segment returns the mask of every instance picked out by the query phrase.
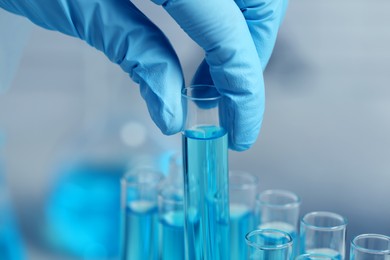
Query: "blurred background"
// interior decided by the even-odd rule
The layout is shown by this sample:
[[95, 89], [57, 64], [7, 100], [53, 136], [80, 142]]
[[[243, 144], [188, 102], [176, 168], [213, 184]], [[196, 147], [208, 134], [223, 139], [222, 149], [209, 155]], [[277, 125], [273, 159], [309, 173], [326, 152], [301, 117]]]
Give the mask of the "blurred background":
[[[14, 259], [89, 259], [115, 259], [119, 228], [119, 178], [128, 168], [141, 163], [154, 164], [164, 171], [167, 167], [167, 159], [173, 151], [180, 150], [181, 140], [179, 135], [168, 137], [162, 135], [152, 122], [137, 87], [119, 67], [113, 64], [102, 54], [81, 41], [31, 25], [28, 21], [1, 11], [0, 18], [10, 20], [5, 42], [20, 38], [24, 44], [14, 47], [22, 49], [19, 66], [15, 58], [3, 70], [18, 66], [9, 89], [0, 95], [0, 213], [5, 216], [0, 224], [0, 231], [8, 233], [12, 239]], [[324, 210], [337, 212], [349, 219], [347, 241], [348, 247], [352, 237], [362, 233], [378, 233], [390, 235], [390, 17], [390, 2], [386, 0], [368, 1], [345, 0], [291, 1], [271, 59], [265, 73], [267, 104], [261, 135], [251, 150], [242, 153], [230, 152], [230, 168], [250, 172], [259, 176], [261, 190], [272, 188], [288, 189], [297, 193], [302, 199], [302, 215], [311, 211]], [[136, 4], [165, 32], [178, 52], [188, 84], [204, 53], [181, 30], [161, 8], [148, 1], [136, 0]], [[3, 60], [7, 53], [0, 53]]]

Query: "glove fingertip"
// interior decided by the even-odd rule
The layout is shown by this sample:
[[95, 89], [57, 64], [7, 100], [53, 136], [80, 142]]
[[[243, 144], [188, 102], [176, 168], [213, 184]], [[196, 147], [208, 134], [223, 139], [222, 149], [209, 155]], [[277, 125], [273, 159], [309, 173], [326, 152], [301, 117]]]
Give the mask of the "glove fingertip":
[[238, 152], [242, 152], [247, 150], [253, 146], [253, 143], [245, 144], [238, 144], [230, 143], [229, 141], [229, 148], [233, 150]]
[[250, 145], [241, 145], [229, 144], [229, 148], [232, 150], [239, 152], [245, 151], [249, 149], [250, 147], [251, 149], [252, 144]]
[[263, 112], [262, 97], [256, 98], [251, 94], [250, 98], [241, 99], [240, 97], [236, 97], [233, 99], [229, 98], [225, 98], [222, 104], [220, 113], [221, 123], [228, 132], [229, 148], [235, 151], [245, 151], [251, 148], [255, 144], [261, 128], [263, 117]]
[[234, 138], [234, 134], [230, 134], [229, 137], [229, 148], [235, 151], [241, 152], [250, 149], [254, 144], [256, 140], [257, 134], [252, 134], [256, 137], [244, 138], [246, 139], [240, 138]]
[[153, 102], [152, 105], [148, 105], [151, 104], [147, 101], [149, 112], [152, 119], [157, 126], [164, 135], [172, 135], [182, 131], [183, 121], [181, 113], [178, 111], [174, 114], [162, 106], [156, 105], [156, 102]]
[[173, 135], [181, 131], [182, 129], [182, 124], [178, 122], [175, 118], [171, 118], [173, 119], [164, 120], [154, 121], [160, 130], [164, 135]]
[[157, 94], [150, 90], [150, 88], [145, 86], [141, 83], [141, 94], [146, 102], [148, 109], [150, 115], [152, 119], [157, 126], [164, 135], [172, 135], [177, 133], [182, 130], [183, 122], [183, 114], [181, 106], [181, 102], [172, 102], [172, 104], [158, 96]]

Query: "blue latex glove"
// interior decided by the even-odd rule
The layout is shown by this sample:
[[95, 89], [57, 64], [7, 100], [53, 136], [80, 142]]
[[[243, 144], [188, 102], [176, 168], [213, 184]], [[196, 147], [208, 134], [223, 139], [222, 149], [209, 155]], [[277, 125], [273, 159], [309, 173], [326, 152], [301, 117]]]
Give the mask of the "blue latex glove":
[[[224, 98], [222, 123], [229, 133], [229, 145], [234, 150], [246, 150], [255, 142], [261, 126], [264, 108], [264, 86], [262, 72], [272, 52], [277, 32], [286, 8], [287, 0], [199, 0], [154, 0], [156, 4], [161, 4], [194, 41], [198, 43], [206, 52], [205, 62], [200, 67], [194, 79], [196, 83], [210, 83], [211, 79]], [[176, 54], [164, 34], [130, 2], [125, 0], [0, 0], [0, 7], [17, 14], [25, 16], [38, 25], [51, 30], [55, 30], [82, 39], [99, 50], [103, 51], [110, 60], [120, 65], [140, 87], [141, 94], [146, 101], [151, 117], [164, 134], [172, 134], [180, 131], [183, 123], [183, 117], [180, 92], [184, 82], [180, 65]]]

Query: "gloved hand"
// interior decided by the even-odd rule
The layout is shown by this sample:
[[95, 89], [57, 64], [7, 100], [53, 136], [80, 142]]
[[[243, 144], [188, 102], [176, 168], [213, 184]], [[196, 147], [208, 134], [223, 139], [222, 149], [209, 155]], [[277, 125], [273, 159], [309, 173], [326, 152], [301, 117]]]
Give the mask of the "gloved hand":
[[[264, 86], [262, 72], [272, 52], [277, 32], [286, 8], [287, 0], [154, 0], [156, 4], [161, 4], [191, 38], [205, 50], [206, 57], [194, 78], [194, 83], [208, 83], [213, 82], [223, 96], [223, 125], [228, 131], [230, 148], [237, 150], [247, 150], [256, 140], [261, 125], [264, 108]], [[38, 25], [51, 30], [55, 30], [84, 40], [89, 44], [104, 52], [109, 59], [122, 67], [140, 87], [141, 95], [146, 101], [151, 117], [164, 134], [172, 134], [180, 131], [183, 123], [183, 116], [180, 91], [184, 83], [181, 69], [177, 56], [167, 39], [159, 29], [128, 0], [0, 0], [0, 7], [17, 14], [25, 16]]]

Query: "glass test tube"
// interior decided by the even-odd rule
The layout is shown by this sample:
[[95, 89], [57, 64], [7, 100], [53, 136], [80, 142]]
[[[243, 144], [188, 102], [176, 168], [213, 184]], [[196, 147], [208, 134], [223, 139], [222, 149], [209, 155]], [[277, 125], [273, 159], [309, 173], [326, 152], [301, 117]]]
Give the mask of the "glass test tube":
[[219, 123], [219, 103], [221, 97], [215, 87], [204, 85], [186, 87], [182, 93], [186, 116], [185, 126], [182, 137], [183, 155], [184, 190], [185, 225], [186, 260], [204, 260], [229, 259], [229, 200], [228, 177], [228, 142], [226, 130]]
[[351, 243], [350, 256], [350, 260], [390, 260], [390, 237], [384, 235], [376, 234], [364, 234], [358, 236], [353, 239]]
[[249, 257], [246, 259], [253, 260], [288, 260], [292, 259], [292, 251], [293, 241], [291, 236], [287, 233], [279, 230], [271, 229], [261, 229], [252, 231], [245, 236], [246, 242], [249, 247]]
[[159, 195], [159, 224], [160, 238], [159, 260], [182, 260], [185, 258], [184, 249], [184, 219], [183, 196], [183, 191], [182, 187], [172, 186], [165, 188]]
[[305, 215], [301, 221], [300, 233], [301, 241], [300, 239], [301, 253], [316, 253], [328, 255], [338, 259], [345, 259], [345, 240], [347, 220], [343, 217], [337, 214], [330, 212], [312, 212]]
[[157, 205], [158, 185], [162, 179], [162, 174], [150, 168], [136, 168], [125, 175], [121, 181], [122, 197], [121, 195], [122, 225], [121, 250], [121, 260], [153, 260], [158, 258], [158, 218]]
[[[185, 258], [184, 241], [184, 201], [183, 203], [184, 194], [183, 185], [182, 166], [178, 159], [178, 155], [176, 154], [171, 157], [169, 174], [161, 186], [161, 190], [158, 197], [159, 219], [159, 231], [160, 237], [159, 256], [159, 260], [182, 260]], [[180, 155], [180, 161], [182, 158]]]
[[277, 229], [289, 233], [294, 241], [293, 255], [296, 255], [298, 250], [298, 243], [297, 239], [298, 229], [299, 213], [301, 201], [299, 197], [294, 193], [289, 191], [283, 190], [266, 190], [258, 195], [256, 209], [259, 220], [259, 229], [267, 229], [265, 228]]
[[258, 185], [258, 181], [257, 177], [249, 173], [241, 171], [230, 171], [229, 176], [229, 188], [230, 210], [230, 259], [234, 260], [239, 259], [246, 259], [248, 254], [248, 249], [243, 238], [250, 231], [255, 229], [255, 219], [254, 212], [256, 196]]

